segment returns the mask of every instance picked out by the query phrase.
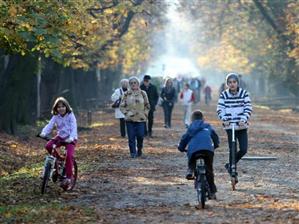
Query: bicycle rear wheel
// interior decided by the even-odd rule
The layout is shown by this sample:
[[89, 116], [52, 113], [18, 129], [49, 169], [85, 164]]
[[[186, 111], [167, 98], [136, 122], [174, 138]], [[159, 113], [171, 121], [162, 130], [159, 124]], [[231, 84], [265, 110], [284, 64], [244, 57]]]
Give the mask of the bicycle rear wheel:
[[200, 199], [201, 203], [201, 207], [204, 209], [205, 208], [206, 196], [206, 190], [205, 175], [203, 174], [200, 175], [201, 192]]
[[206, 197], [206, 188], [205, 184], [204, 174], [200, 174], [200, 175], [196, 177], [196, 183], [197, 199], [200, 206], [201, 204], [202, 209], [206, 208], [205, 207]]
[[46, 190], [50, 176], [51, 168], [51, 164], [49, 163], [47, 163], [45, 167], [44, 175], [43, 178], [41, 186], [41, 192], [43, 195], [46, 191]]

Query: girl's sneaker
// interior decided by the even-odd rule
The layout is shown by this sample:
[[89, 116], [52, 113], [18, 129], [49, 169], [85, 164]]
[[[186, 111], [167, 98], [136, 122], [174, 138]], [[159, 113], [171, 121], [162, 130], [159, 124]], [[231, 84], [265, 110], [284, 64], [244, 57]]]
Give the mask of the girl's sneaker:
[[40, 173], [40, 177], [39, 175], [40, 178], [41, 180], [42, 178], [43, 180], [45, 171], [44, 166]]
[[61, 187], [66, 191], [71, 189], [71, 183], [72, 183], [71, 179], [67, 178], [63, 180], [61, 184]]

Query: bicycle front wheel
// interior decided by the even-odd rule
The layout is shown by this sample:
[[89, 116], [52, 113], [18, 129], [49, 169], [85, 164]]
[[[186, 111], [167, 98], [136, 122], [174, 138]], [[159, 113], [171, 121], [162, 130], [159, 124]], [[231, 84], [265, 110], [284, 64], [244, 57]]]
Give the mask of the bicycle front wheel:
[[51, 164], [49, 163], [47, 163], [45, 167], [43, 178], [41, 186], [41, 192], [43, 195], [46, 191], [46, 190], [50, 176], [51, 168]]

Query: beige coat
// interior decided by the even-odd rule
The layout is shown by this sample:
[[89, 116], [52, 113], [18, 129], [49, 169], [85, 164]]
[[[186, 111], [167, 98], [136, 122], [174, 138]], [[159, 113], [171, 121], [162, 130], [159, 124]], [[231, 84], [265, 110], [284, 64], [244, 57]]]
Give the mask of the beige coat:
[[140, 122], [145, 122], [147, 121], [148, 113], [150, 109], [150, 106], [147, 95], [145, 91], [139, 90], [131, 91], [133, 90], [129, 90], [124, 93], [120, 106], [121, 113], [122, 112], [125, 116], [125, 120], [127, 121]]

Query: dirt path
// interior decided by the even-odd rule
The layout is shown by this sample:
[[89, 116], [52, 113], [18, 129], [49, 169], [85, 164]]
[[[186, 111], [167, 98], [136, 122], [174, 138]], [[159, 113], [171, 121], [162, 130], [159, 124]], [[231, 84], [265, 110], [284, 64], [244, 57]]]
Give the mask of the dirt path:
[[[176, 105], [174, 114], [173, 129], [163, 129], [161, 107], [157, 110], [154, 131], [154, 138], [145, 139], [144, 158], [130, 159], [126, 139], [118, 137], [118, 125], [111, 112], [99, 112], [93, 116], [94, 121], [92, 130], [80, 131], [80, 143], [77, 148], [76, 156], [79, 164], [80, 176], [77, 187], [73, 192], [68, 193], [62, 192], [59, 187], [51, 187], [51, 191], [46, 195], [42, 197], [38, 194], [39, 188], [37, 181], [38, 170], [33, 172], [37, 160], [41, 161], [37, 154], [28, 166], [33, 173], [28, 180], [26, 176], [20, 176], [20, 171], [15, 174], [0, 179], [2, 199], [0, 201], [4, 206], [13, 208], [2, 213], [0, 208], [0, 222], [15, 223], [6, 220], [14, 220], [18, 223], [38, 223], [46, 217], [53, 223], [62, 220], [67, 223], [200, 223], [299, 223], [299, 165], [298, 161], [299, 145], [299, 115], [287, 111], [279, 112], [255, 107], [249, 134], [249, 156], [274, 156], [279, 158], [275, 161], [255, 161], [241, 160], [239, 167], [239, 183], [236, 191], [232, 191], [227, 173], [224, 168], [228, 155], [225, 132], [221, 128], [216, 116], [215, 104], [209, 107], [203, 106], [202, 109], [208, 121], [215, 127], [221, 138], [221, 146], [215, 153], [215, 178], [218, 189], [217, 201], [207, 201], [207, 210], [195, 209], [196, 197], [192, 182], [185, 180], [186, 162], [185, 155], [177, 151], [176, 146], [185, 129], [181, 120], [182, 116], [181, 107]], [[31, 216], [26, 219], [12, 219], [13, 214], [18, 214], [25, 209]], [[27, 186], [33, 187], [33, 193], [21, 187], [26, 179]], [[15, 212], [15, 207], [24, 209]], [[5, 215], [6, 219], [1, 219], [1, 214]], [[32, 215], [35, 221], [31, 220]]]
[[[90, 149], [91, 158], [86, 157], [86, 150], [80, 157], [86, 164], [86, 168], [80, 179], [78, 190], [79, 195], [69, 203], [94, 207], [104, 223], [254, 223], [292, 223], [299, 222], [299, 194], [298, 190], [299, 178], [298, 173], [299, 167], [298, 158], [299, 140], [299, 115], [286, 112], [277, 112], [255, 108], [255, 110], [249, 135], [250, 149], [249, 155], [275, 156], [279, 159], [275, 161], [241, 161], [239, 168], [240, 181], [235, 192], [231, 191], [228, 176], [223, 166], [227, 158], [227, 150], [225, 134], [216, 118], [215, 111], [215, 106], [203, 107], [207, 120], [213, 124], [221, 137], [222, 143], [215, 156], [215, 176], [218, 189], [217, 201], [208, 201], [208, 208], [204, 211], [196, 209], [196, 196], [193, 187], [193, 183], [184, 179], [186, 167], [186, 157], [177, 151], [176, 144], [184, 130], [181, 120], [180, 106], [176, 106], [173, 129], [162, 129], [161, 107], [156, 113], [157, 119], [154, 130], [154, 138], [145, 140], [145, 156], [141, 159], [129, 159], [127, 141], [116, 136], [117, 131], [116, 123], [96, 129], [92, 131], [92, 142], [87, 141], [86, 145], [96, 142], [99, 144], [97, 149]], [[110, 120], [107, 114], [101, 114], [100, 120]]]

